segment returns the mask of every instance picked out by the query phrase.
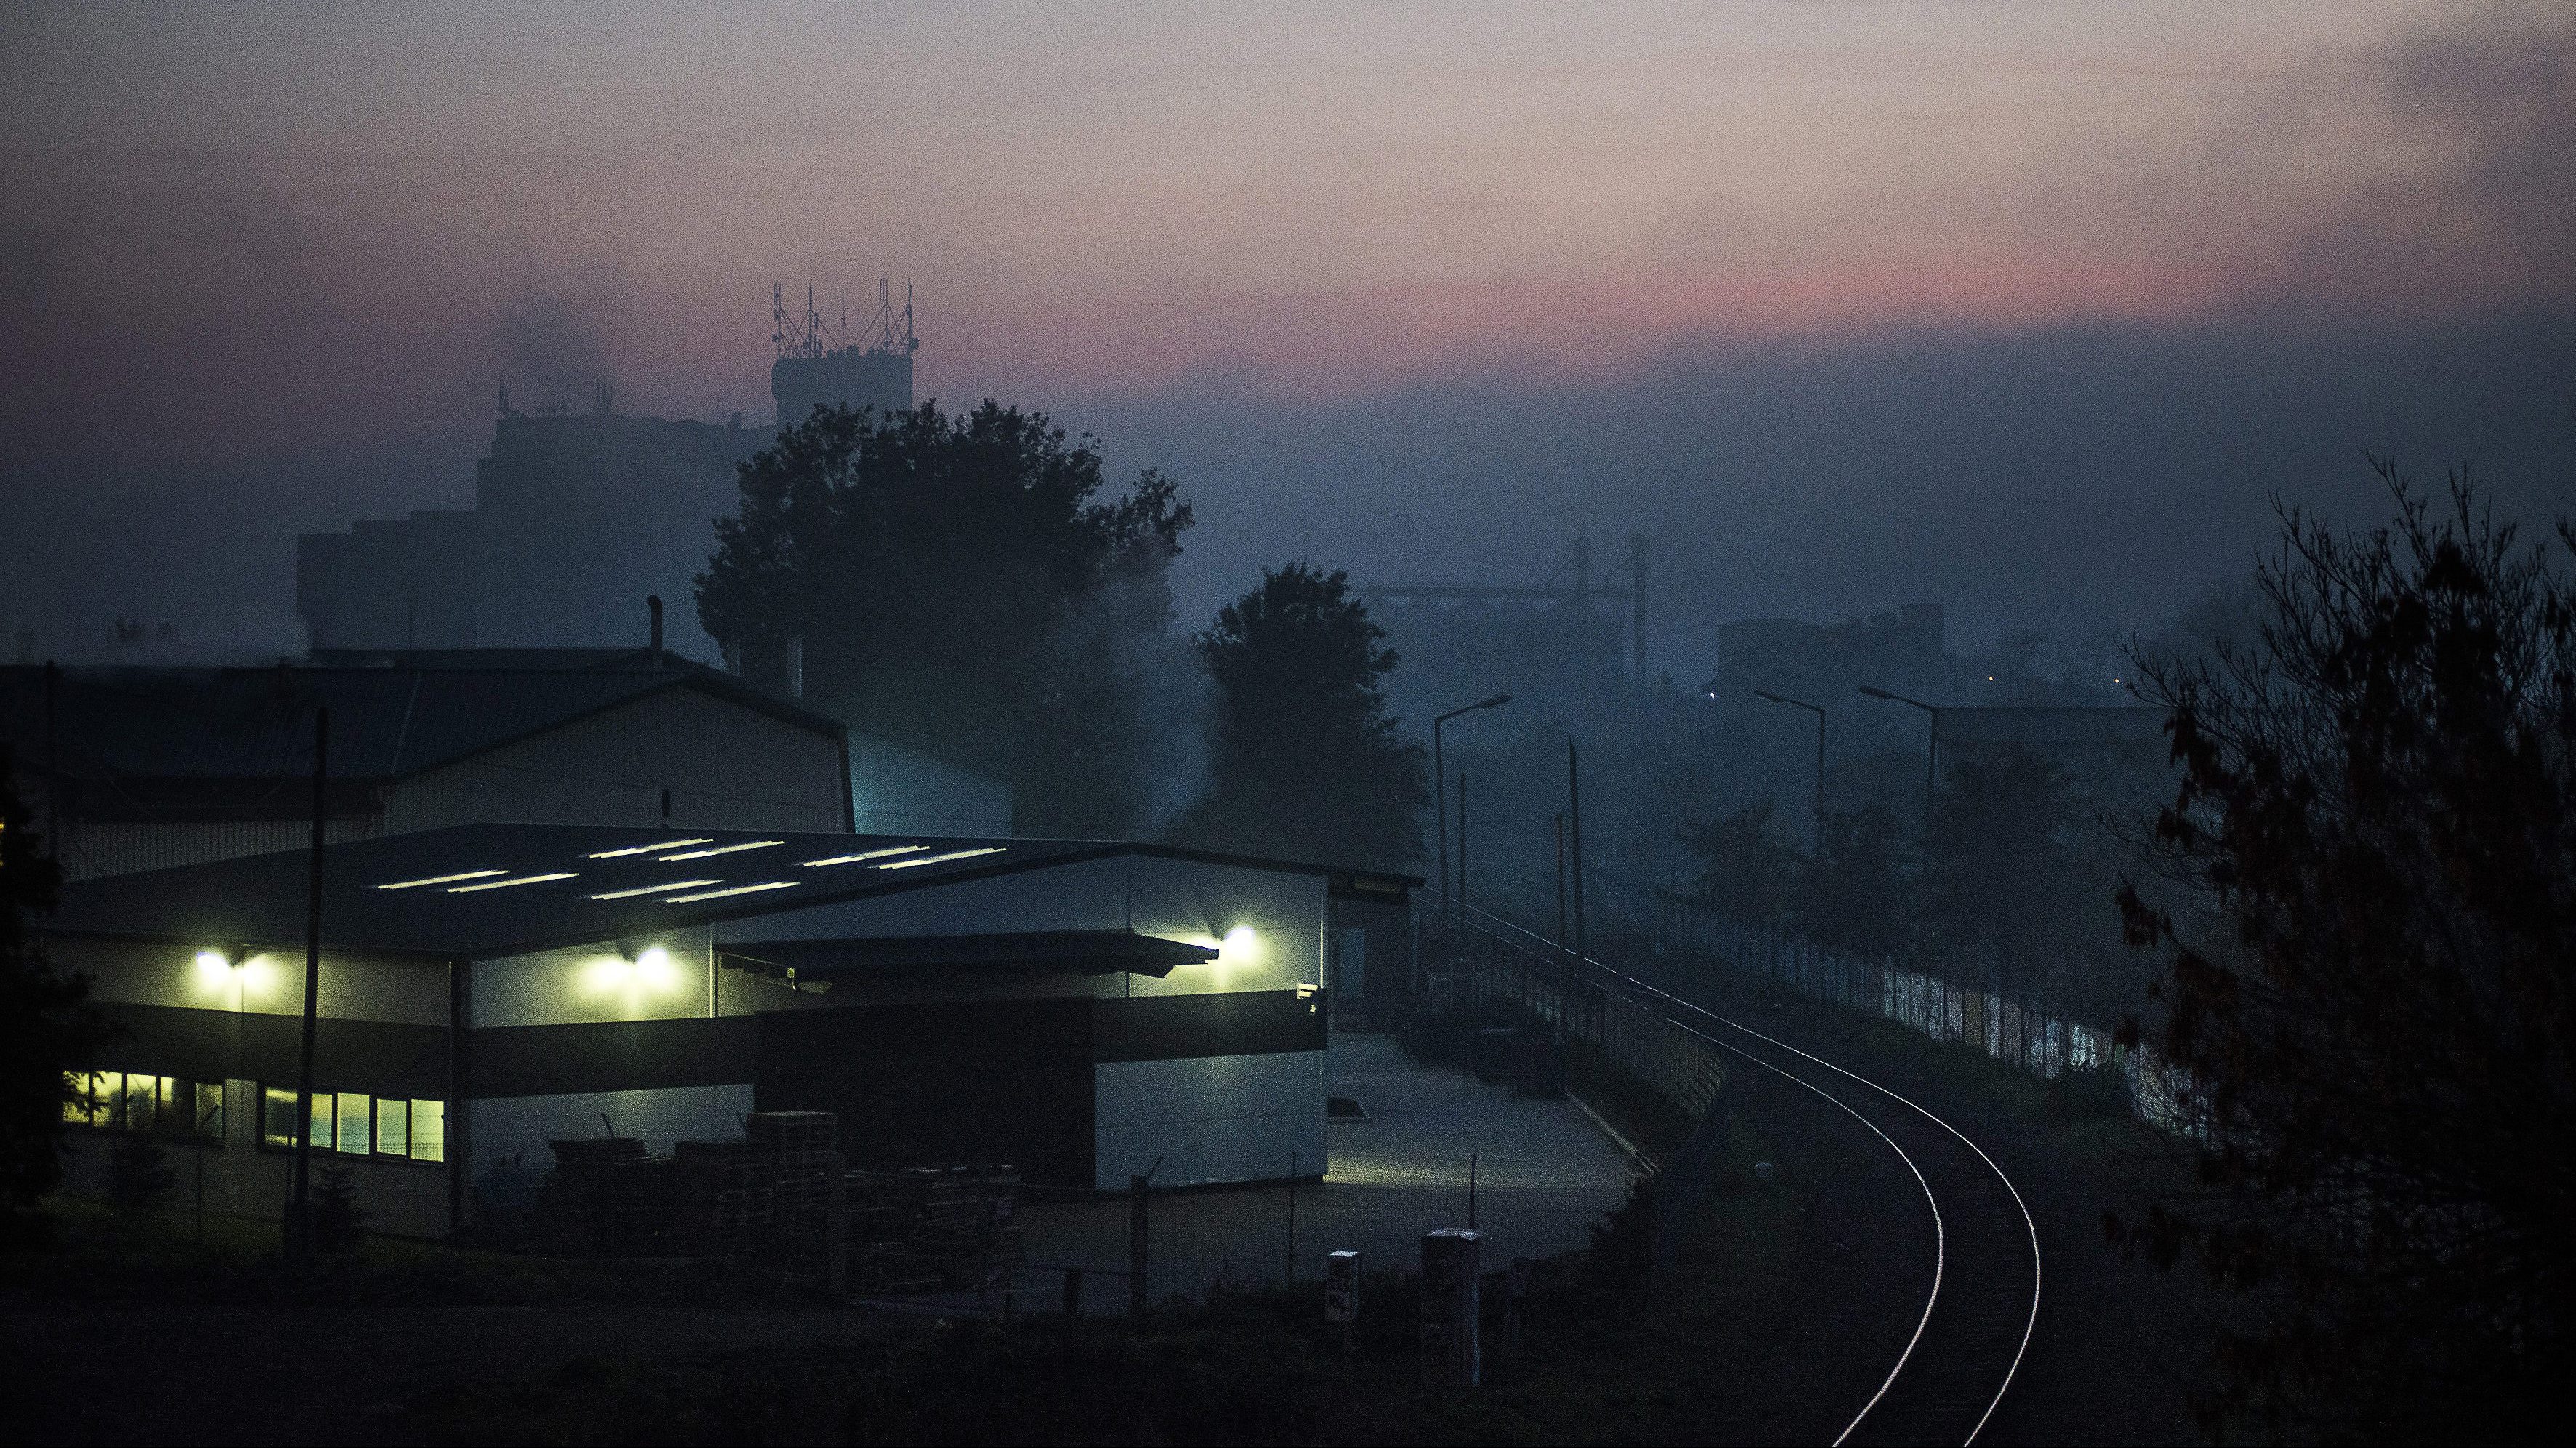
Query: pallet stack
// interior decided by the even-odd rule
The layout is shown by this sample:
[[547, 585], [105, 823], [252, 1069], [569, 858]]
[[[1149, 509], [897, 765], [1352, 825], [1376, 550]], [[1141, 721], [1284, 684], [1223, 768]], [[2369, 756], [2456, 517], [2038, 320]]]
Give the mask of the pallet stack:
[[943, 1287], [973, 1286], [992, 1273], [1018, 1265], [1025, 1255], [1016, 1217], [1019, 1177], [1010, 1166], [955, 1166], [894, 1171], [853, 1171], [848, 1174], [852, 1244], [861, 1290], [882, 1293], [924, 1292]]
[[549, 1234], [572, 1243], [586, 1243], [604, 1251], [615, 1238], [616, 1181], [619, 1167], [646, 1158], [646, 1146], [636, 1138], [614, 1137], [550, 1140], [556, 1164], [543, 1199]]
[[770, 1164], [775, 1220], [800, 1227], [817, 1226], [830, 1201], [833, 1172], [838, 1168], [835, 1115], [827, 1112], [755, 1112], [744, 1121], [747, 1140], [766, 1151]]

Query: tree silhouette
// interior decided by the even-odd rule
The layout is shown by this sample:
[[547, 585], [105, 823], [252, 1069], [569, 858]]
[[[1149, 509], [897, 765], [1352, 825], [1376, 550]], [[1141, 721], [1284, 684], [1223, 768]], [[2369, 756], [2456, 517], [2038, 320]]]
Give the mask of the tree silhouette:
[[1430, 805], [1423, 749], [1398, 739], [1378, 683], [1398, 662], [1341, 571], [1326, 573], [1300, 563], [1265, 572], [1259, 585], [1221, 611], [1197, 643], [1219, 691], [1219, 725], [1213, 787], [1174, 831], [1184, 841], [1300, 860], [1396, 869], [1421, 858], [1420, 814]]
[[2227, 1340], [2228, 1390], [2204, 1411], [2316, 1436], [2538, 1438], [2558, 1428], [2569, 1376], [2576, 1226], [2576, 598], [2561, 567], [2576, 533], [2560, 522], [2561, 551], [2519, 545], [2457, 475], [2440, 510], [2381, 461], [2398, 513], [2392, 526], [2344, 536], [2289, 511], [2281, 549], [2258, 574], [2267, 616], [2260, 648], [2146, 669], [2146, 696], [2172, 709], [2173, 749], [2185, 776], [2155, 835], [2180, 895], [2121, 893], [2130, 939], [2163, 959], [2154, 1045], [2199, 1082], [2210, 1118], [2202, 1171], [2223, 1205], [2162, 1203], [2120, 1232], [2169, 1261], [2189, 1250], [2225, 1281], [2263, 1289], [2264, 1326]]
[[1679, 834], [1683, 845], [1702, 865], [1693, 883], [1694, 896], [1726, 918], [1757, 924], [1775, 924], [1786, 919], [1801, 860], [1774, 819], [1774, 803], [1767, 798], [1708, 823], [1685, 825]]
[[72, 1097], [65, 1073], [82, 1064], [101, 1034], [97, 1018], [86, 1004], [88, 980], [55, 971], [26, 932], [25, 916], [52, 910], [61, 872], [45, 854], [17, 793], [10, 747], [0, 743], [0, 1239], [15, 1238], [40, 1197], [58, 1181], [60, 1136], [65, 1105]]
[[1173, 635], [1165, 571], [1193, 517], [1171, 481], [1146, 471], [1125, 495], [1104, 500], [1102, 463], [1089, 438], [1072, 441], [1045, 416], [987, 401], [969, 413], [944, 415], [934, 402], [880, 420], [864, 410], [820, 409], [740, 468], [740, 510], [715, 522], [719, 545], [696, 584], [701, 622], [712, 636], [751, 648], [802, 639], [806, 698], [849, 723], [1012, 781], [1022, 827], [1036, 833], [1128, 834], [1146, 811], [1163, 723], [1198, 676], [1185, 644]]
[[1788, 913], [1800, 932], [1825, 948], [1867, 960], [1894, 956], [1908, 944], [1913, 908], [1904, 827], [1892, 809], [1882, 800], [1855, 811], [1826, 813], [1823, 851], [1800, 862], [1788, 896]]

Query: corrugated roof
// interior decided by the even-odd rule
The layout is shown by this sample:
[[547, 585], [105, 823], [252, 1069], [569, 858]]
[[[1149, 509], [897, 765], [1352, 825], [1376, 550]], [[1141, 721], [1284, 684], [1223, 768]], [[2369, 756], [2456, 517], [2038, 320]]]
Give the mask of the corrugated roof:
[[[476, 824], [329, 846], [325, 851], [323, 933], [329, 947], [479, 958], [649, 933], [1113, 854], [1127, 846], [1091, 841], [967, 840], [810, 833], [698, 832], [569, 825]], [[141, 937], [218, 947], [233, 943], [300, 949], [305, 937], [310, 853], [291, 851], [68, 884], [57, 915], [37, 923], [48, 934]]]
[[[327, 948], [479, 958], [638, 936], [748, 916], [1129, 854], [1315, 876], [1339, 874], [1327, 867], [1124, 842], [669, 830], [552, 824], [475, 824], [328, 846], [325, 851], [323, 934]], [[59, 913], [36, 923], [45, 934], [169, 940], [208, 948], [239, 944], [300, 952], [305, 938], [310, 853], [299, 850], [78, 882], [63, 887]]]
[[[66, 778], [103, 780], [224, 780], [299, 779], [310, 775], [314, 709], [325, 704], [331, 711], [330, 776], [340, 781], [397, 779], [479, 753], [666, 688], [687, 686], [838, 740], [844, 730], [828, 719], [704, 669], [422, 669], [336, 668], [64, 670], [60, 678], [54, 725]], [[43, 768], [47, 735], [42, 667], [0, 668], [0, 736], [14, 744], [22, 768]]]

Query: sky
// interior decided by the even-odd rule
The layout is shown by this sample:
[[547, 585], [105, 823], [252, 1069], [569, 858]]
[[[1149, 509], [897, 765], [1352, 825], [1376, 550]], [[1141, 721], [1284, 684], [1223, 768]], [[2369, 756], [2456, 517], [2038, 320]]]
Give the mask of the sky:
[[2576, 11], [2434, 3], [1736, 3], [1666, 5], [546, 7], [0, 5], [0, 625], [67, 650], [117, 615], [186, 618], [198, 638], [259, 653], [292, 635], [292, 533], [468, 501], [497, 387], [583, 402], [604, 375], [627, 411], [706, 417], [764, 409], [772, 282], [868, 312], [879, 276], [915, 288], [923, 396], [1018, 401], [1101, 437], [1113, 464], [1177, 474], [1202, 519], [1178, 574], [1187, 623], [1291, 557], [1385, 579], [1544, 582], [1574, 536], [1655, 538], [1654, 657], [1680, 671], [1706, 665], [1721, 618], [1842, 615], [1942, 597], [1963, 629], [2145, 627], [2252, 558], [2277, 497], [2362, 520], [2379, 510], [2362, 454], [2391, 448], [2430, 477], [2472, 461], [2502, 504], [2537, 524], [2576, 492]]

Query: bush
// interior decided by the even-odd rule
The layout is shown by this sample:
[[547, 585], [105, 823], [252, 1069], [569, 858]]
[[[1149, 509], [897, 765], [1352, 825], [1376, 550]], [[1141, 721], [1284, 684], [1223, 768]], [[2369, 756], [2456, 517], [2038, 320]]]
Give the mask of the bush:
[[1646, 1284], [1650, 1271], [1657, 1224], [1656, 1182], [1654, 1176], [1642, 1174], [1631, 1181], [1625, 1201], [1605, 1214], [1603, 1223], [1593, 1225], [1585, 1266], [1585, 1278], [1598, 1287], [1633, 1290]]
[[323, 1165], [312, 1202], [312, 1245], [318, 1251], [345, 1251], [354, 1249], [363, 1238], [362, 1225], [370, 1213], [358, 1205], [353, 1181], [347, 1167], [337, 1163]]
[[110, 1156], [108, 1182], [109, 1199], [118, 1212], [129, 1217], [140, 1217], [162, 1209], [176, 1192], [176, 1171], [168, 1165], [159, 1142], [146, 1134], [120, 1136]]
[[2052, 1115], [2062, 1120], [2120, 1119], [2134, 1115], [2134, 1106], [2124, 1074], [2115, 1066], [2068, 1067], [2047, 1084], [2047, 1108]]

